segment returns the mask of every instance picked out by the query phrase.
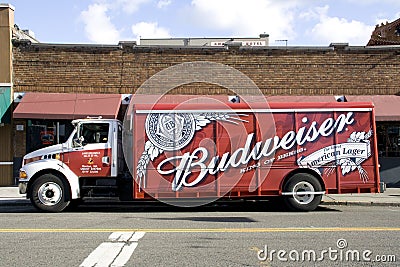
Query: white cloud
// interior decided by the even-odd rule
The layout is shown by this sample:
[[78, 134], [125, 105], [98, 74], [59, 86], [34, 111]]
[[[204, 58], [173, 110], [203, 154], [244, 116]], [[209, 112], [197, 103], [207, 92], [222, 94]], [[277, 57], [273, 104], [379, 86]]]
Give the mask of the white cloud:
[[400, 12], [399, 12], [395, 14], [393, 18], [388, 18], [387, 19], [386, 14], [378, 14], [376, 19], [375, 22], [376, 25], [381, 25], [382, 23], [384, 24], [392, 22], [396, 20], [400, 17]]
[[372, 5], [376, 4], [383, 5], [395, 5], [399, 6], [400, 4], [400, 2], [397, 0], [361, 0], [363, 1], [357, 0], [347, 0], [350, 4], [365, 5]]
[[131, 14], [137, 12], [140, 7], [140, 5], [150, 2], [150, 0], [118, 0], [116, 1], [116, 5], [115, 7], [119, 8], [126, 13]]
[[311, 8], [306, 11], [301, 12], [299, 15], [300, 20], [301, 19], [310, 20], [318, 19], [317, 20], [321, 17], [321, 14], [326, 14], [329, 8], [329, 6], [325, 6], [323, 7], [319, 7]]
[[[122, 10], [127, 13], [132, 13], [138, 11], [140, 5], [150, 1], [151, 0], [119, 0], [113, 5], [107, 0], [97, 0], [96, 3], [89, 5], [87, 9], [81, 12], [80, 17], [83, 22], [86, 35], [89, 40], [95, 43], [107, 43], [116, 44], [121, 40], [122, 30], [118, 30], [112, 21], [112, 18], [107, 14], [114, 14], [116, 10]], [[158, 26], [158, 22], [139, 22], [131, 26], [131, 30], [138, 40], [142, 37], [145, 38], [167, 38], [171, 36], [168, 29]], [[168, 5], [172, 2], [169, 0], [161, 0], [157, 3], [163, 7]]]
[[158, 26], [158, 23], [154, 22], [139, 22], [139, 23], [132, 25], [131, 30], [132, 28], [132, 32], [136, 37], [138, 41], [141, 38], [167, 38], [171, 37], [171, 36], [168, 29], [161, 27]]
[[111, 21], [111, 18], [107, 14], [108, 9], [107, 5], [103, 4], [93, 4], [88, 6], [88, 9], [81, 12], [80, 17], [85, 25], [84, 29], [89, 40], [95, 43], [110, 43], [115, 44], [119, 42], [120, 36], [120, 32], [116, 28]]
[[158, 0], [157, 7], [160, 8], [164, 8], [170, 5], [172, 2], [171, 0], [160, 0], [159, 2]]
[[374, 26], [371, 26], [359, 21], [355, 20], [348, 20], [344, 18], [335, 17], [331, 17], [327, 15], [330, 6], [326, 6], [322, 8], [316, 8], [314, 14], [319, 14], [319, 22], [314, 26], [310, 32], [312, 39], [318, 43], [327, 45], [333, 42], [346, 42], [352, 45], [366, 45], [369, 39], [374, 28]]
[[211, 29], [222, 30], [230, 34], [238, 36], [257, 36], [261, 33], [268, 33], [274, 39], [294, 39], [295, 35], [293, 28], [295, 7], [302, 5], [302, 1], [296, 1], [290, 0], [286, 1], [266, 0], [250, 0], [242, 1], [220, 0], [192, 0], [191, 5], [194, 10], [192, 16], [195, 21], [198, 25], [205, 26]]

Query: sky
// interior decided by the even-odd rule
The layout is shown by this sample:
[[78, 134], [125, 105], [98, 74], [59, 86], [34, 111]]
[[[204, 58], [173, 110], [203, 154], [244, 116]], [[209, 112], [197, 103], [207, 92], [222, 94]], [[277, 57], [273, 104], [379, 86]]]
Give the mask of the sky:
[[352, 46], [366, 45], [376, 24], [390, 22], [400, 18], [400, 0], [56, 0], [10, 0], [9, 3], [15, 7], [15, 23], [22, 29], [28, 29], [34, 32], [37, 39], [44, 43], [63, 43], [116, 44], [120, 41], [138, 41], [142, 38], [249, 37], [258, 38], [261, 33], [269, 33], [271, 46], [285, 45], [287, 40], [287, 46], [327, 46], [331, 43], [345, 42]]

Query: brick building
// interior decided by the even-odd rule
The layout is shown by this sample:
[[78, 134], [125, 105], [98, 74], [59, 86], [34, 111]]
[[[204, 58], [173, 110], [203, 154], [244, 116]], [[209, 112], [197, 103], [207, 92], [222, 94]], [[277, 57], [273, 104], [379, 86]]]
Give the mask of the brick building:
[[385, 24], [383, 23], [380, 25], [376, 25], [376, 27], [372, 34], [370, 39], [367, 45], [369, 46], [396, 45], [400, 45], [400, 18], [390, 23], [386, 22]]
[[[223, 64], [233, 68], [247, 75], [270, 101], [336, 101], [335, 96], [342, 96], [348, 101], [373, 101], [376, 106], [378, 125], [379, 148], [383, 180], [394, 186], [400, 185], [396, 174], [400, 169], [400, 98], [400, 78], [398, 74], [400, 69], [400, 46], [377, 46], [355, 47], [340, 43], [322, 47], [277, 47], [265, 46], [259, 47], [243, 46], [233, 42], [222, 47], [205, 46], [138, 45], [134, 42], [121, 42], [117, 45], [83, 45], [34, 43], [21, 39], [14, 39], [11, 50], [12, 58], [11, 66], [12, 72], [11, 91], [24, 95], [15, 112], [10, 136], [15, 136], [11, 139], [14, 167], [14, 172], [18, 169], [21, 158], [26, 152], [43, 145], [43, 136], [57, 132], [57, 139], [53, 136], [50, 143], [62, 142], [69, 130], [69, 117], [62, 114], [52, 114], [49, 118], [50, 105], [23, 114], [19, 109], [30, 104], [32, 108], [55, 102], [73, 96], [77, 99], [105, 94], [118, 98], [118, 95], [134, 93], [144, 82], [155, 74], [168, 68], [186, 62], [205, 61]], [[211, 83], [197, 82], [176, 87], [170, 94], [205, 95], [229, 95], [233, 93], [228, 89]], [[28, 141], [35, 135], [42, 137], [41, 142]], [[244, 89], [239, 94], [252, 95], [252, 90]], [[171, 75], [165, 83], [172, 82], [177, 78]], [[148, 88], [148, 94], [154, 93], [158, 88]], [[120, 101], [114, 101], [115, 109], [119, 108]], [[43, 99], [42, 103], [36, 99]]]

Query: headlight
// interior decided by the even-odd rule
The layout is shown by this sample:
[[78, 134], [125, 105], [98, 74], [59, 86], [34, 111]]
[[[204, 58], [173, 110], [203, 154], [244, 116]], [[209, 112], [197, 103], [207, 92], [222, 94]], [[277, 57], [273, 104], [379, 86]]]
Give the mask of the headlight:
[[25, 171], [20, 171], [19, 174], [19, 178], [24, 179], [28, 178], [27, 177], [27, 175]]

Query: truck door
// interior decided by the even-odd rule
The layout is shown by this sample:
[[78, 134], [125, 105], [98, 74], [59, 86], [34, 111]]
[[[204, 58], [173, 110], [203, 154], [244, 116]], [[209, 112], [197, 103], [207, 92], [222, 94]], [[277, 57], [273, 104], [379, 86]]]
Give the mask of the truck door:
[[66, 162], [70, 169], [76, 174], [81, 177], [106, 177], [111, 176], [112, 156], [112, 136], [110, 124], [109, 122], [88, 122], [86, 123], [81, 123], [79, 126], [76, 137], [73, 142], [71, 152], [68, 153]]

